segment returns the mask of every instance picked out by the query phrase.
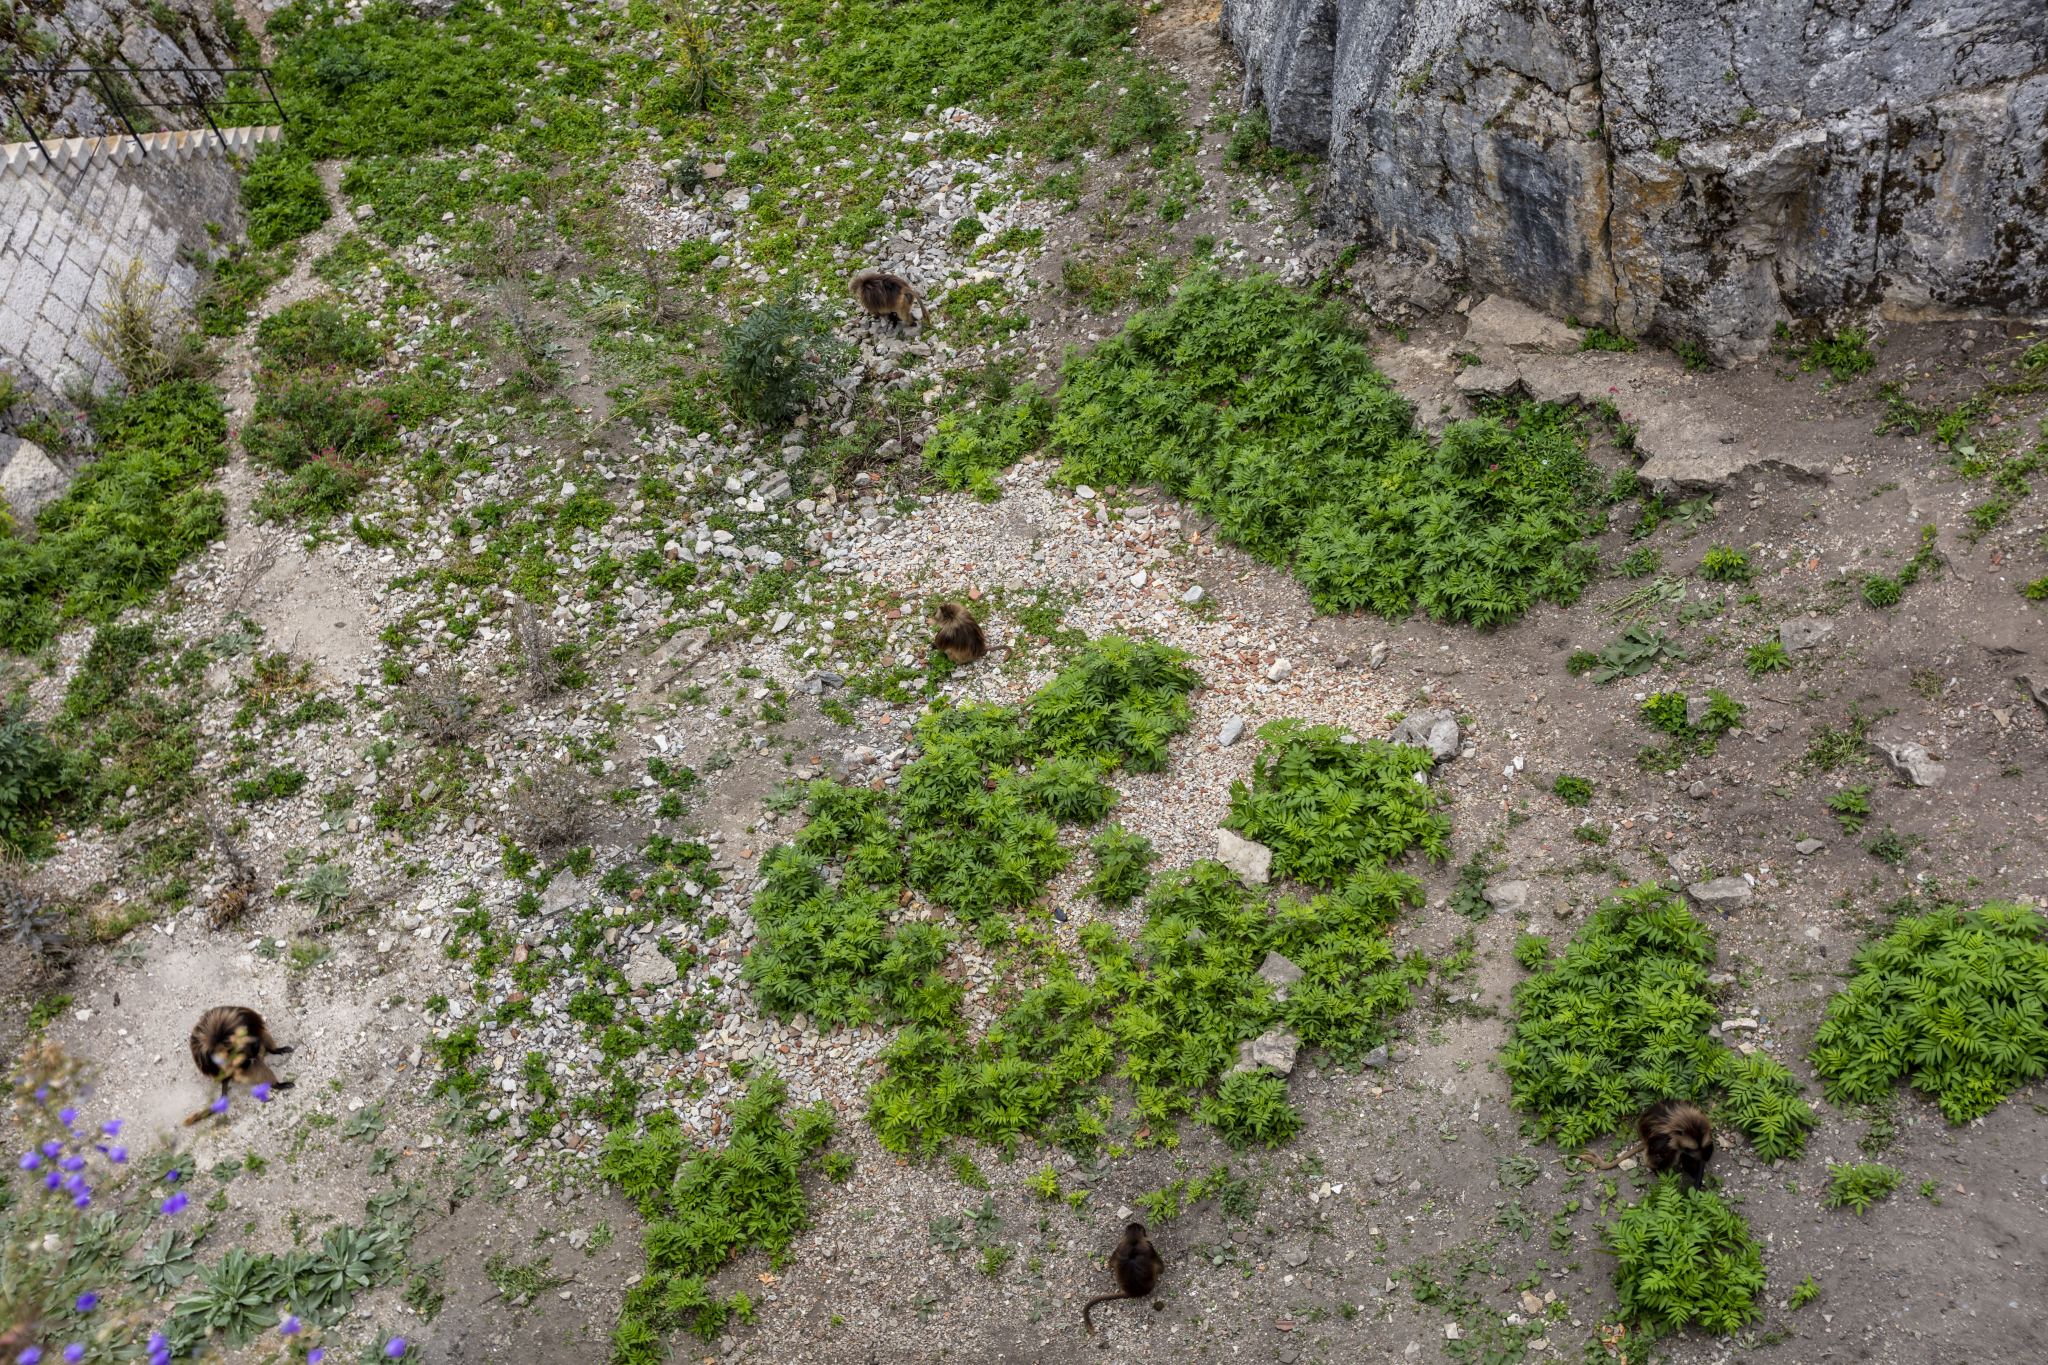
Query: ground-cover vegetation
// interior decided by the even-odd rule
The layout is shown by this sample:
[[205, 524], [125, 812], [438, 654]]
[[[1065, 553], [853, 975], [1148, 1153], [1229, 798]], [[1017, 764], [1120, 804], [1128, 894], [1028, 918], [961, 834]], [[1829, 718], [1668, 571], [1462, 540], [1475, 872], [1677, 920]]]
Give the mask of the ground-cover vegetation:
[[1935, 1100], [1951, 1124], [1986, 1114], [2018, 1088], [2048, 1073], [2048, 947], [2041, 938], [2048, 921], [2034, 908], [1993, 901], [1972, 912], [1948, 906], [1900, 920], [1889, 934], [1857, 951], [1848, 985], [1830, 999], [1810, 1057], [1830, 1101], [1871, 1104], [1883, 1102], [1901, 1077]]
[[1435, 758], [1425, 749], [1357, 739], [1332, 726], [1305, 726], [1291, 719], [1263, 725], [1257, 734], [1267, 747], [1254, 761], [1251, 785], [1234, 780], [1226, 826], [1273, 849], [1275, 873], [1313, 884], [1330, 885], [1358, 869], [1380, 866], [1414, 846], [1436, 861], [1449, 854], [1449, 821], [1433, 811], [1438, 799], [1418, 777], [1429, 774]]
[[225, 462], [226, 417], [217, 388], [194, 380], [172, 380], [149, 390], [96, 403], [90, 415], [94, 444], [79, 456], [91, 456], [69, 489], [36, 515], [36, 535], [0, 537], [0, 645], [33, 652], [72, 620], [104, 621], [160, 592], [180, 564], [223, 533], [223, 496], [204, 485]]
[[1714, 1333], [1731, 1333], [1761, 1314], [1757, 1299], [1766, 1285], [1761, 1243], [1752, 1236], [1746, 1220], [1713, 1190], [1690, 1188], [1676, 1174], [1663, 1176], [1601, 1232], [1602, 1245], [1616, 1258], [1614, 1283], [1622, 1319], [1660, 1335], [1694, 1323]]
[[1536, 1138], [1554, 1138], [1569, 1152], [1625, 1127], [1649, 1104], [1668, 1097], [1707, 1101], [1720, 1093], [1722, 1119], [1745, 1133], [1765, 1159], [1798, 1154], [1817, 1119], [1789, 1071], [1762, 1051], [1745, 1057], [1706, 1036], [1715, 1008], [1705, 986], [1713, 941], [1676, 892], [1649, 883], [1620, 893], [1598, 909], [1559, 957], [1541, 966], [1515, 989], [1516, 1020], [1501, 1058], [1516, 1106], [1528, 1116], [1525, 1127]]
[[1262, 560], [1291, 567], [1324, 612], [1366, 609], [1396, 619], [1419, 609], [1440, 620], [1491, 626], [1514, 618], [1540, 599], [1569, 604], [1584, 590], [1598, 556], [1579, 540], [1597, 524], [1587, 512], [1606, 495], [1607, 480], [1588, 459], [1568, 413], [1552, 407], [1521, 408], [1509, 422], [1490, 417], [1454, 424], [1432, 445], [1337, 308], [1314, 303], [1265, 276], [1234, 282], [1213, 271], [1190, 278], [1170, 305], [1132, 318], [1121, 335], [1070, 361], [1052, 438], [1066, 457], [1065, 477], [1092, 484], [1157, 483], [1217, 518], [1222, 533]]

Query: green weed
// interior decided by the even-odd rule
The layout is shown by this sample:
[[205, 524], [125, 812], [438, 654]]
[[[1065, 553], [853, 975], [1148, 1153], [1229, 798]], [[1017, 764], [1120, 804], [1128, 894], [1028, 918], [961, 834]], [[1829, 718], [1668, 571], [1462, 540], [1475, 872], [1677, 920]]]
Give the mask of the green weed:
[[1704, 983], [1713, 941], [1677, 895], [1653, 884], [1624, 891], [1598, 909], [1559, 959], [1515, 988], [1516, 1020], [1502, 1058], [1517, 1108], [1525, 1111], [1528, 1131], [1573, 1151], [1632, 1120], [1647, 1104], [1666, 1097], [1702, 1099], [1717, 1088], [1731, 1092], [1734, 1125], [1748, 1133], [1759, 1151], [1775, 1156], [1803, 1150], [1805, 1131], [1817, 1121], [1789, 1073], [1761, 1053], [1746, 1059], [1706, 1037], [1715, 1010]]
[[259, 152], [241, 179], [240, 198], [247, 215], [247, 230], [250, 246], [264, 252], [316, 230], [331, 216], [331, 209], [316, 168], [305, 154], [284, 145], [269, 145]]
[[1563, 410], [1527, 407], [1512, 427], [1491, 418], [1453, 425], [1433, 448], [1337, 311], [1328, 311], [1264, 276], [1233, 283], [1206, 271], [1192, 277], [1169, 307], [1135, 317], [1118, 337], [1067, 363], [1067, 382], [1053, 428], [1068, 478], [1099, 484], [1158, 483], [1217, 517], [1223, 533], [1258, 558], [1292, 567], [1323, 611], [1365, 608], [1399, 619], [1419, 607], [1436, 619], [1487, 625], [1513, 619], [1537, 600], [1576, 601], [1598, 559], [1576, 542], [1589, 525], [1582, 511], [1604, 483]]
[[1675, 641], [1659, 630], [1637, 623], [1627, 627], [1594, 656], [1595, 666], [1587, 669], [1596, 683], [1608, 683], [1623, 677], [1638, 676], [1661, 662], [1682, 660], [1685, 656]]
[[1710, 1332], [1729, 1333], [1761, 1315], [1756, 1299], [1766, 1285], [1761, 1243], [1752, 1237], [1747, 1222], [1714, 1192], [1691, 1188], [1676, 1175], [1666, 1175], [1601, 1231], [1602, 1245], [1617, 1259], [1614, 1281], [1619, 1310], [1626, 1319], [1661, 1335], [1695, 1322]]
[[1787, 1303], [1788, 1308], [1795, 1311], [1818, 1298], [1821, 1292], [1820, 1287], [1809, 1274], [1800, 1285], [1796, 1286], [1788, 1298]]
[[720, 381], [724, 394], [736, 410], [753, 420], [774, 425], [785, 422], [846, 364], [847, 348], [832, 341], [831, 321], [792, 295], [754, 309], [746, 318], [724, 331], [720, 359]]
[[1755, 576], [1746, 552], [1722, 544], [1711, 548], [1704, 557], [1700, 566], [1701, 575], [1711, 581], [1747, 583]]
[[1590, 803], [1595, 785], [1587, 779], [1566, 773], [1560, 773], [1554, 781], [1552, 790], [1567, 807], [1584, 807]]
[[1747, 647], [1744, 654], [1745, 667], [1750, 677], [1760, 677], [1775, 671], [1790, 671], [1793, 662], [1781, 641], [1773, 640]]
[[1662, 565], [1662, 551], [1648, 546], [1639, 546], [1623, 559], [1617, 567], [1617, 571], [1621, 576], [1632, 579], [1644, 577], [1658, 572]]
[[1863, 1215], [1871, 1204], [1881, 1201], [1892, 1193], [1902, 1178], [1902, 1173], [1896, 1169], [1879, 1163], [1864, 1162], [1852, 1164], [1829, 1163], [1829, 1187], [1823, 1202], [1829, 1208], [1849, 1207], [1859, 1216]]
[[1869, 335], [1860, 329], [1848, 328], [1837, 334], [1815, 341], [1805, 350], [1800, 367], [1804, 373], [1823, 368], [1828, 369], [1836, 383], [1846, 383], [1869, 372], [1875, 365], [1875, 354], [1868, 348]]
[[1111, 824], [1089, 844], [1096, 858], [1096, 871], [1088, 889], [1107, 907], [1122, 908], [1141, 895], [1151, 879], [1149, 864], [1157, 858], [1150, 841], [1125, 829], [1122, 824]]
[[1273, 871], [1311, 884], [1330, 885], [1356, 869], [1378, 865], [1417, 845], [1435, 861], [1448, 855], [1448, 820], [1431, 812], [1436, 798], [1417, 777], [1427, 774], [1435, 762], [1427, 750], [1372, 741], [1348, 742], [1340, 729], [1281, 719], [1261, 727], [1257, 734], [1267, 747], [1254, 761], [1250, 788], [1240, 780], [1232, 782], [1230, 812], [1224, 825], [1273, 849]]
[[1868, 799], [1873, 789], [1869, 784], [1862, 784], [1843, 788], [1824, 799], [1824, 805], [1834, 814], [1845, 836], [1859, 833], [1872, 810]]
[[1856, 952], [1848, 987], [1830, 997], [1810, 1058], [1831, 1102], [1880, 1104], [1901, 1076], [1937, 1100], [1950, 1124], [1959, 1124], [1988, 1112], [2015, 1089], [2048, 1069], [2048, 966], [2038, 945], [2046, 921], [2036, 909], [1993, 901], [1970, 913], [1948, 908], [1899, 920], [1890, 934]]
[[1873, 574], [1865, 580], [1862, 591], [1863, 600], [1872, 607], [1881, 609], [1896, 606], [1903, 596], [1901, 585], [1896, 579], [1883, 575]]
[[956, 411], [941, 418], [924, 452], [925, 463], [942, 484], [953, 491], [970, 490], [983, 501], [995, 501], [1001, 494], [991, 475], [1035, 451], [1043, 442], [1051, 417], [1051, 405], [1042, 391], [1033, 386], [1018, 400], [972, 412]]

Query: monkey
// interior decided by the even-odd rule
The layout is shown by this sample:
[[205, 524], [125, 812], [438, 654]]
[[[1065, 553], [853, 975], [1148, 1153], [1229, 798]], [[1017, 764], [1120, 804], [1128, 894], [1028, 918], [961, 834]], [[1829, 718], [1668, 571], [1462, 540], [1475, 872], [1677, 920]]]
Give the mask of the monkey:
[[979, 660], [986, 652], [985, 640], [976, 620], [970, 611], [962, 605], [948, 602], [939, 604], [935, 616], [938, 630], [933, 640], [933, 647], [946, 655], [956, 664], [968, 664]]
[[1134, 1222], [1128, 1224], [1123, 1237], [1108, 1257], [1108, 1265], [1120, 1288], [1120, 1293], [1097, 1296], [1084, 1304], [1084, 1325], [1090, 1335], [1094, 1334], [1091, 1313], [1095, 1304], [1116, 1299], [1143, 1299], [1154, 1291], [1163, 1268], [1163, 1261], [1149, 1240], [1144, 1225]]
[[1589, 1152], [1582, 1157], [1598, 1169], [1612, 1169], [1624, 1158], [1640, 1150], [1652, 1172], [1660, 1175], [1676, 1169], [1692, 1187], [1699, 1188], [1716, 1147], [1711, 1124], [1704, 1113], [1688, 1100], [1667, 1099], [1650, 1106], [1638, 1119], [1639, 1140], [1605, 1163]]
[[870, 317], [888, 317], [902, 330], [912, 325], [914, 307], [916, 323], [921, 326], [924, 319], [924, 309], [919, 295], [909, 283], [897, 276], [874, 270], [864, 270], [854, 274], [849, 281], [850, 292]]
[[[218, 1006], [204, 1012], [190, 1034], [190, 1049], [197, 1068], [210, 1080], [220, 1080], [222, 1098], [226, 1098], [231, 1083], [264, 1084], [279, 1090], [293, 1088], [293, 1081], [280, 1081], [267, 1064], [265, 1055], [287, 1055], [294, 1049], [275, 1043], [259, 1013], [245, 1006]], [[209, 1108], [200, 1110], [184, 1120], [185, 1127], [194, 1124], [213, 1111]]]

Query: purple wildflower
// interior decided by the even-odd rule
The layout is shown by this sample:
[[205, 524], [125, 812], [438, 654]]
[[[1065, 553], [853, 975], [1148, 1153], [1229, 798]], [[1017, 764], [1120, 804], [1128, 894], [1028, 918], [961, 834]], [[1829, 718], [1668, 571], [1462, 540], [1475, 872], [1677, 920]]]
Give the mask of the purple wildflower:
[[38, 1169], [42, 1163], [42, 1156], [37, 1152], [31, 1151], [23, 1154], [19, 1161], [20, 1168], [25, 1171], [32, 1171]]
[[77, 1109], [67, 1106], [59, 1111], [59, 1120], [68, 1128], [75, 1124], [77, 1117]]
[[308, 1350], [307, 1365], [320, 1365], [324, 1358], [324, 1348], [315, 1347]]
[[80, 1313], [89, 1312], [96, 1308], [99, 1302], [99, 1296], [93, 1292], [87, 1292], [78, 1296], [75, 1302], [75, 1310]]
[[110, 1160], [115, 1163], [125, 1163], [128, 1154], [125, 1146], [114, 1146], [108, 1153]]
[[104, 1123], [101, 1127], [102, 1133], [110, 1137], [118, 1136], [120, 1130], [124, 1124], [124, 1120], [116, 1119]]
[[75, 1365], [84, 1358], [86, 1348], [83, 1343], [75, 1342], [68, 1345], [63, 1352], [63, 1359], [71, 1365]]
[[86, 1163], [83, 1157], [76, 1155], [66, 1156], [58, 1163], [63, 1170], [75, 1172], [83, 1169]]
[[296, 1316], [288, 1315], [280, 1325], [278, 1329], [281, 1335], [290, 1336], [299, 1333], [302, 1329], [302, 1324]]
[[39, 1347], [29, 1346], [16, 1357], [17, 1365], [37, 1365], [43, 1355]]
[[164, 1215], [174, 1216], [183, 1210], [189, 1201], [182, 1191], [174, 1194], [161, 1203], [160, 1210]]
[[228, 1100], [226, 1096], [222, 1096], [214, 1101], [209, 1107], [211, 1112], [217, 1114], [221, 1114], [226, 1112], [229, 1106]]
[[405, 1355], [407, 1348], [406, 1338], [400, 1337], [393, 1337], [386, 1345], [384, 1349], [385, 1357], [392, 1360], [398, 1360]]
[[258, 1102], [267, 1103], [271, 1098], [271, 1086], [267, 1083], [259, 1083], [251, 1087], [251, 1094]]

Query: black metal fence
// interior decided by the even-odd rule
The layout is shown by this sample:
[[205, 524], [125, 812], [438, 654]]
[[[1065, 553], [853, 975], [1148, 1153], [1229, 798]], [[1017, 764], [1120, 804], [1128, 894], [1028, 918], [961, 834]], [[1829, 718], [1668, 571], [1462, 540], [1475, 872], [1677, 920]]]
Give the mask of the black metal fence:
[[[149, 111], [161, 110], [182, 115], [187, 125], [170, 131], [196, 131], [195, 115], [215, 135], [225, 153], [229, 148], [220, 126], [235, 108], [274, 108], [282, 125], [290, 121], [273, 89], [269, 68], [193, 66], [162, 68], [89, 66], [79, 67], [35, 68], [11, 66], [0, 69], [0, 93], [47, 162], [55, 161], [5, 81], [15, 75], [51, 78], [67, 75], [82, 77], [99, 95], [146, 157], [149, 149], [136, 127], [137, 121], [164, 124]], [[134, 93], [126, 77], [149, 75], [196, 77], [209, 74], [220, 78], [221, 93], [216, 94], [195, 78], [186, 80], [191, 93], [172, 100], [148, 100]], [[237, 76], [254, 78], [243, 83], [230, 79]], [[260, 97], [252, 88], [260, 82]]]

